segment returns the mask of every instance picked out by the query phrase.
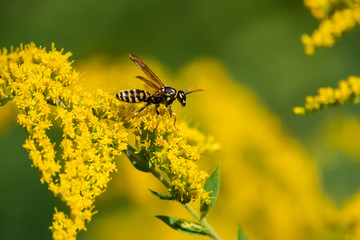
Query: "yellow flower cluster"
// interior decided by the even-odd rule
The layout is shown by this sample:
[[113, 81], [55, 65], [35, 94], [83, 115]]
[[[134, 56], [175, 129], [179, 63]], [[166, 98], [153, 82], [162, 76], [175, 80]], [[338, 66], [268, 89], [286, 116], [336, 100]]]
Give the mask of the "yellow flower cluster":
[[305, 0], [305, 4], [311, 11], [314, 17], [318, 18], [321, 21], [317, 30], [314, 31], [311, 36], [307, 34], [303, 34], [301, 38], [302, 42], [305, 47], [305, 52], [308, 56], [314, 54], [315, 50], [320, 47], [331, 47], [335, 43], [336, 39], [341, 37], [344, 32], [347, 32], [360, 25], [360, 1], [358, 0], [344, 1], [346, 0]]
[[329, 13], [333, 10], [335, 6], [343, 2], [343, 0], [304, 0], [304, 5], [308, 8], [309, 8], [313, 16], [318, 19], [323, 19], [327, 17], [328, 17]]
[[330, 87], [322, 88], [318, 89], [318, 96], [306, 96], [306, 102], [304, 107], [295, 107], [292, 111], [296, 114], [305, 114], [311, 112], [317, 111], [331, 106], [336, 106], [340, 104], [343, 104], [347, 102], [351, 102], [355, 103], [359, 101], [360, 89], [360, 77], [350, 76], [347, 80], [343, 80], [339, 82], [339, 88], [335, 89]]
[[218, 144], [214, 143], [212, 139], [206, 138], [197, 130], [189, 128], [186, 124], [182, 122], [175, 126], [174, 117], [170, 117], [167, 108], [163, 106], [159, 108], [161, 117], [161, 121], [158, 120], [158, 116], [154, 114], [153, 109], [149, 109], [145, 110], [145, 114], [131, 120], [132, 126], [134, 129], [137, 151], [137, 153], [145, 154], [150, 161], [149, 165], [154, 165], [167, 174], [170, 181], [171, 187], [168, 191], [171, 195], [172, 199], [176, 200], [182, 203], [187, 203], [193, 200], [200, 199], [208, 200], [208, 194], [204, 189], [204, 185], [208, 177], [207, 173], [198, 169], [197, 163], [200, 158], [200, 154], [206, 151], [219, 149]]
[[[37, 48], [33, 43], [9, 53], [5, 50], [1, 54], [0, 62], [1, 98], [3, 105], [8, 99], [13, 99], [19, 110], [17, 120], [25, 129], [29, 136], [24, 145], [34, 166], [38, 169], [41, 176], [41, 182], [46, 182], [50, 190], [64, 201], [70, 210], [68, 215], [55, 209], [54, 220], [52, 228], [54, 239], [75, 239], [77, 232], [85, 228], [85, 221], [90, 221], [93, 211], [95, 198], [105, 190], [110, 179], [110, 173], [116, 170], [114, 160], [127, 146], [127, 133], [121, 122], [112, 120], [117, 118], [122, 110], [120, 103], [112, 97], [100, 90], [94, 95], [85, 92], [80, 88], [70, 89], [68, 86], [78, 79], [78, 73], [74, 71], [68, 59], [70, 54], [63, 54], [53, 47], [49, 53], [43, 48]], [[56, 119], [59, 119], [63, 132], [63, 138], [61, 142], [62, 154], [61, 158], [56, 156], [55, 145], [46, 134]]]
[[[63, 151], [62, 158], [64, 161], [63, 172], [60, 173], [56, 182], [49, 184], [49, 188], [56, 196], [60, 196], [62, 200], [69, 204], [71, 211], [71, 220], [70, 225], [53, 225], [53, 231], [59, 234], [64, 234], [64, 237], [56, 238], [54, 234], [54, 239], [68, 239], [68, 234], [67, 229], [71, 229], [73, 225], [78, 226], [73, 232], [74, 238], [79, 230], [86, 229], [84, 225], [84, 220], [90, 221], [93, 211], [95, 197], [99, 196], [107, 187], [108, 182], [111, 180], [110, 173], [117, 170], [113, 159], [117, 156], [127, 147], [127, 133], [122, 125], [122, 121], [114, 121], [110, 118], [119, 118], [113, 114], [119, 112], [115, 108], [122, 109], [118, 102], [111, 96], [99, 89], [94, 96], [84, 92], [79, 89], [64, 94], [64, 104], [72, 110], [70, 111], [65, 108], [57, 108], [56, 116], [61, 120], [61, 126], [64, 132], [61, 144]], [[65, 101], [71, 96], [71, 101]]]
[[[211, 138], [207, 138], [197, 130], [178, 120], [175, 126], [174, 117], [170, 117], [165, 107], [160, 107], [160, 117], [155, 114], [151, 106], [137, 116], [131, 115], [134, 108], [132, 104], [122, 102], [100, 89], [93, 94], [76, 85], [80, 75], [73, 69], [68, 59], [71, 54], [56, 50], [53, 45], [50, 51], [30, 44], [8, 52], [5, 48], [0, 55], [0, 107], [12, 99], [19, 111], [17, 118], [19, 124], [23, 126], [29, 136], [23, 146], [29, 153], [30, 159], [41, 175], [41, 182], [48, 184], [48, 188], [69, 207], [68, 213], [60, 211], [55, 207], [52, 229], [54, 239], [75, 239], [79, 230], [86, 230], [85, 222], [90, 220], [95, 211], [94, 199], [105, 191], [110, 180], [110, 173], [116, 171], [114, 159], [127, 149], [129, 130], [134, 132], [137, 152], [145, 156], [150, 166], [156, 166], [166, 174], [170, 181], [169, 192], [174, 200], [184, 203], [198, 199], [208, 200], [208, 194], [203, 188], [208, 175], [205, 171], [200, 171], [197, 164], [201, 154], [206, 151], [216, 150], [218, 146]], [[47, 136], [54, 126], [62, 130], [62, 138], [56, 143]], [[56, 153], [56, 145], [61, 149]]]

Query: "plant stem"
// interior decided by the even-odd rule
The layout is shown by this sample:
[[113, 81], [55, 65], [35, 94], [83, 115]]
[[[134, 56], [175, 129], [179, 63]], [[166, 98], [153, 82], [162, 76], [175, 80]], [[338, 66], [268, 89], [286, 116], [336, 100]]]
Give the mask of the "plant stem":
[[[222, 240], [222, 239], [214, 229], [208, 222], [206, 218], [201, 218], [200, 214], [190, 205], [188, 204], [184, 204], [186, 205], [183, 205], [198, 222], [208, 231], [208, 236], [216, 240]], [[171, 186], [171, 184], [157, 171], [153, 168], [150, 171], [156, 178], [160, 180], [160, 181], [166, 188], [170, 188]]]
[[208, 222], [206, 218], [207, 217], [201, 218], [199, 214], [191, 205], [187, 204], [184, 205], [184, 206], [193, 216], [201, 225], [207, 229], [209, 233], [209, 237], [210, 237], [216, 240], [222, 240], [222, 239], [218, 234]]
[[153, 168], [150, 169], [152, 170], [150, 170], [153, 175], [167, 188], [169, 188], [167, 189], [171, 188], [171, 184], [167, 181], [166, 180], [160, 173]]

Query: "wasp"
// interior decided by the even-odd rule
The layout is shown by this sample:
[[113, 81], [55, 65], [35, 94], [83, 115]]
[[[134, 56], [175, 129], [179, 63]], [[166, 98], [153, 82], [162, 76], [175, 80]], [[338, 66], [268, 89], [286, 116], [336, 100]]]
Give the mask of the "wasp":
[[135, 89], [119, 91], [116, 95], [116, 98], [121, 101], [132, 103], [146, 102], [146, 104], [136, 112], [133, 114], [136, 115], [151, 105], [155, 104], [155, 111], [158, 116], [159, 114], [158, 108], [162, 103], [166, 106], [171, 116], [176, 115], [171, 108], [171, 104], [177, 99], [183, 107], [186, 105], [186, 95], [192, 93], [202, 91], [204, 89], [190, 90], [194, 87], [190, 87], [187, 91], [177, 90], [172, 87], [165, 85], [153, 72], [140, 58], [132, 54], [128, 55], [132, 61], [146, 74], [148, 78], [141, 76], [135, 76], [144, 82], [151, 88], [154, 90], [154, 93], [149, 93], [148, 91], [139, 89]]

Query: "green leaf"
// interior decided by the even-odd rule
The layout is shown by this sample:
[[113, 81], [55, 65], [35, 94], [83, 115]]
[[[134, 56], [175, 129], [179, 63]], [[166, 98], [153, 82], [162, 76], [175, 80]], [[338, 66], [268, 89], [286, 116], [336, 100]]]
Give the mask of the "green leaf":
[[5, 95], [1, 97], [0, 98], [0, 106], [2, 106], [6, 104], [6, 103], [14, 98], [14, 96], [10, 95]]
[[208, 179], [206, 183], [205, 184], [204, 189], [208, 192], [209, 192], [210, 201], [208, 204], [206, 201], [202, 200], [200, 204], [201, 219], [202, 218], [206, 216], [206, 215], [210, 210], [214, 204], [218, 196], [219, 191], [220, 187], [220, 169], [219, 164], [212, 174]]
[[172, 228], [180, 232], [186, 233], [194, 235], [208, 235], [208, 231], [201, 226], [200, 224], [192, 222], [187, 220], [181, 219], [175, 217], [161, 216], [155, 216]]
[[154, 195], [160, 199], [163, 200], [175, 200], [173, 196], [169, 196], [161, 194], [150, 189], [148, 189], [150, 193]]
[[248, 240], [248, 239], [243, 232], [239, 224], [238, 229], [238, 240]]
[[149, 162], [148, 160], [143, 154], [135, 153], [136, 150], [132, 147], [129, 144], [127, 147], [127, 150], [124, 151], [126, 155], [132, 164], [137, 170], [145, 172], [149, 172], [150, 170]]

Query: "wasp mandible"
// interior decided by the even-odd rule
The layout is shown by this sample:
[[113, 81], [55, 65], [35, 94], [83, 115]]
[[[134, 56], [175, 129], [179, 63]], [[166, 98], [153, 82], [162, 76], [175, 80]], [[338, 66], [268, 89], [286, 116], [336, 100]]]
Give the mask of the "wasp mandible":
[[132, 61], [150, 78], [148, 79], [142, 76], [137, 76], [135, 77], [143, 81], [150, 87], [156, 91], [152, 94], [145, 90], [137, 89], [119, 91], [115, 97], [121, 101], [132, 103], [146, 102], [147, 103], [134, 114], [136, 115], [138, 114], [149, 106], [155, 103], [155, 111], [158, 116], [159, 114], [158, 108], [162, 103], [166, 106], [171, 116], [176, 114], [171, 110], [171, 104], [177, 99], [183, 107], [186, 105], [186, 95], [192, 93], [196, 92], [203, 91], [203, 89], [190, 90], [194, 88], [192, 87], [185, 91], [179, 90], [165, 85], [152, 71], [140, 58], [132, 54], [128, 55]]

